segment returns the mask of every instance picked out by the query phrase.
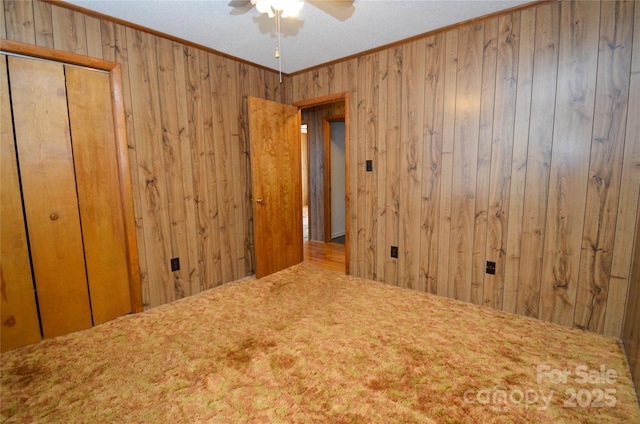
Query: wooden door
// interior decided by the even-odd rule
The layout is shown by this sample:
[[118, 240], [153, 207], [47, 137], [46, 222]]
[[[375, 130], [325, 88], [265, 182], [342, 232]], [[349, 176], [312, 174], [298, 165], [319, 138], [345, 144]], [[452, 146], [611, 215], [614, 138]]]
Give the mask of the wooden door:
[[248, 102], [250, 147], [254, 220], [254, 238], [256, 277], [260, 278], [303, 261], [302, 220], [300, 117], [297, 107], [256, 98], [249, 97]]
[[[21, 180], [17, 184], [17, 197], [22, 196], [31, 252], [30, 258], [37, 295], [42, 335], [48, 338], [97, 325], [132, 311], [128, 256], [122, 190], [118, 162], [118, 149], [111, 93], [110, 73], [60, 63], [19, 57], [8, 57], [8, 66], [12, 107], [15, 129], [15, 143]], [[5, 196], [5, 153], [4, 139], [14, 145], [14, 134], [3, 135], [3, 204]], [[18, 290], [13, 277], [2, 286]], [[28, 296], [28, 291], [22, 288], [21, 295]], [[31, 342], [24, 339], [20, 345]], [[35, 298], [31, 287], [31, 297]]]
[[116, 140], [111, 99], [110, 78], [108, 73], [74, 66], [65, 66], [70, 125], [72, 138], [74, 165], [82, 226], [82, 233], [93, 321], [94, 326], [131, 312], [127, 257], [121, 191], [118, 172]]
[[0, 187], [1, 191], [0, 206], [0, 239], [1, 251], [0, 258], [1, 292], [0, 299], [1, 327], [0, 331], [1, 339], [0, 345], [3, 352], [27, 344], [39, 341], [41, 337], [34, 291], [22, 203], [12, 124], [12, 118], [9, 93], [6, 56], [2, 55], [0, 66], [0, 118], [1, 168]]
[[9, 56], [9, 71], [16, 140], [26, 218], [43, 335], [47, 338], [91, 327], [92, 323], [77, 195], [67, 105], [64, 66], [58, 63]]

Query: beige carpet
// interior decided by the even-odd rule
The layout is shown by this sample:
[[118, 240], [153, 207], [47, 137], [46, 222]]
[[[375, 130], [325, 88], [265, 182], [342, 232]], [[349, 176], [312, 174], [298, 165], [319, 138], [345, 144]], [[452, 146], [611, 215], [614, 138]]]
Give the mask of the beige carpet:
[[202, 294], [137, 315], [124, 317], [97, 327], [6, 353], [1, 356], [1, 417], [4, 422], [89, 423], [323, 423], [492, 423], [640, 423], [640, 414], [623, 351], [616, 340], [442, 298], [351, 277], [301, 264], [270, 277], [225, 285]]

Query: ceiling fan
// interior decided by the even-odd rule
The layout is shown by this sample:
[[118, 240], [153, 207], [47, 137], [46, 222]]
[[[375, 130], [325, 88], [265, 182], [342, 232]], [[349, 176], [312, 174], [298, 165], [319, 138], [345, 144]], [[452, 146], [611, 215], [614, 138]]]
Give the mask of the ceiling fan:
[[[301, 8], [303, 3], [308, 3], [313, 6], [335, 18], [341, 21], [344, 21], [351, 17], [355, 9], [353, 4], [355, 0], [306, 0], [297, 2]], [[262, 1], [256, 0], [231, 0], [228, 5], [233, 8], [232, 14], [236, 14], [237, 15], [246, 13], [255, 6], [262, 13], [269, 13], [269, 10], [263, 8]], [[272, 0], [271, 3], [277, 3], [279, 0]], [[284, 13], [282, 16], [285, 17]]]

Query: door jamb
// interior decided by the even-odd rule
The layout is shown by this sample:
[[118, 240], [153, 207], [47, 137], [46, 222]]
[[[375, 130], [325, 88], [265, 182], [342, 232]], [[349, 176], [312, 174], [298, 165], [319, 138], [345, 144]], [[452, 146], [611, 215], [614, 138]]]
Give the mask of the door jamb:
[[143, 312], [143, 305], [134, 213], [133, 196], [128, 154], [121, 70], [121, 65], [117, 63], [48, 48], [1, 39], [0, 44], [0, 51], [5, 53], [21, 55], [33, 58], [38, 58], [57, 62], [91, 68], [108, 72], [110, 80], [118, 166], [118, 172], [120, 183], [120, 190], [122, 201], [122, 212], [125, 235], [130, 295], [132, 313]]
[[[306, 163], [306, 175], [303, 174], [302, 177], [306, 179], [306, 189], [307, 203], [311, 195], [310, 178], [310, 159], [308, 141], [308, 133], [305, 142], [307, 144], [306, 149], [306, 157], [302, 158]], [[308, 130], [309, 124], [307, 120], [302, 120], [302, 115], [300, 107], [299, 112], [301, 126], [307, 125], [307, 132]], [[308, 226], [311, 222], [311, 211], [308, 206], [307, 214], [307, 222]], [[303, 244], [304, 242], [304, 233], [303, 235]], [[301, 152], [303, 150], [301, 144]], [[302, 137], [300, 137], [301, 141], [302, 144]], [[304, 208], [304, 201], [303, 206]]]

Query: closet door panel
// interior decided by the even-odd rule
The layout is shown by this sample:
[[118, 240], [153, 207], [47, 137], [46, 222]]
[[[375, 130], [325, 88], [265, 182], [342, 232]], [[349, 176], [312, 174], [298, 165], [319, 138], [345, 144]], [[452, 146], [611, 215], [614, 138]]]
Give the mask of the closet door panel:
[[94, 323], [96, 325], [131, 312], [131, 306], [124, 232], [123, 211], [118, 172], [116, 144], [109, 75], [103, 72], [66, 65], [65, 70], [76, 178], [89, 287]]
[[1, 313], [0, 346], [2, 352], [39, 341], [41, 337], [34, 291], [22, 204], [14, 139], [7, 73], [6, 56], [0, 54], [0, 141], [1, 145], [0, 160], [1, 175], [0, 180], [1, 193], [0, 198], [0, 244], [1, 248], [0, 265], [1, 286], [0, 307]]
[[64, 71], [63, 65], [57, 63], [13, 57], [9, 57], [9, 69], [17, 148], [21, 174], [24, 203], [43, 334], [47, 338], [91, 327], [92, 323], [86, 275], [69, 127]]

